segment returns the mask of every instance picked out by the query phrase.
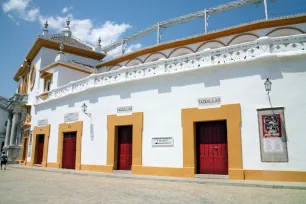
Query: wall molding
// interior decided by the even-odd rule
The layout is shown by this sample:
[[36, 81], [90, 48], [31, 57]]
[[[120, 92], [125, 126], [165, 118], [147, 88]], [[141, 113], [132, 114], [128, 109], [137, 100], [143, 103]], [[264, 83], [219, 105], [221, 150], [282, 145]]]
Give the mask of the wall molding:
[[210, 50], [206, 50], [196, 53], [194, 53], [169, 59], [164, 59], [144, 64], [121, 68], [117, 70], [96, 74], [94, 74], [76, 81], [74, 81], [45, 93], [40, 94], [36, 96], [36, 104], [58, 99], [73, 94], [77, 94], [92, 88], [96, 88], [145, 79], [159, 76], [163, 76], [202, 69], [227, 65], [237, 63], [244, 63], [256, 60], [283, 57], [299, 55], [306, 55], [306, 34], [290, 36], [270, 38], [268, 37], [260, 38], [254, 41]]

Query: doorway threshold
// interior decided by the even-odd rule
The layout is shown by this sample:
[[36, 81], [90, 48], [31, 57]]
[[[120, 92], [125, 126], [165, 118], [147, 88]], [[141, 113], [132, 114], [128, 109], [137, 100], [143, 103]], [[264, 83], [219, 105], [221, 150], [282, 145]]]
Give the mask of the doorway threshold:
[[131, 170], [113, 170], [113, 173], [120, 174], [131, 174]]
[[33, 164], [34, 167], [42, 167], [42, 165], [40, 164]]
[[229, 176], [228, 175], [224, 175], [208, 174], [197, 174], [196, 173], [195, 178], [208, 179], [215, 179], [228, 180], [229, 178]]

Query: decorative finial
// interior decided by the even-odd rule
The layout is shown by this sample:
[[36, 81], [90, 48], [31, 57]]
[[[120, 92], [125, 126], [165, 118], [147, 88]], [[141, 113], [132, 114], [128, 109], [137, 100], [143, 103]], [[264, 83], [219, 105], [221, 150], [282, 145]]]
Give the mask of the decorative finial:
[[60, 52], [59, 51], [55, 59], [55, 62], [67, 62], [67, 60], [65, 56], [65, 53], [63, 52], [64, 48], [64, 44], [62, 43], [61, 42], [59, 46]]
[[98, 45], [101, 46], [101, 37], [99, 37], [98, 40]]
[[70, 17], [68, 17], [66, 21], [66, 27], [69, 27], [70, 23]]
[[46, 21], [44, 25], [43, 34], [42, 35], [46, 37], [48, 37], [48, 21]]
[[45, 30], [49, 29], [48, 28], [48, 21], [46, 21], [44, 25], [45, 26]]
[[63, 53], [64, 48], [64, 44], [62, 42], [59, 47], [61, 53], [62, 51]]

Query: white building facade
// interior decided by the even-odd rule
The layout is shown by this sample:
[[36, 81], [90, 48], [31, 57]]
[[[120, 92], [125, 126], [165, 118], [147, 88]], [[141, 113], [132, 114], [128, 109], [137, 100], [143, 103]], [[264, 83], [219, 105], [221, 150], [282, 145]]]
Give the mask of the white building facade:
[[[27, 57], [32, 58], [28, 71], [20, 71], [15, 76], [22, 75], [28, 78], [27, 88], [29, 112], [31, 119], [27, 124], [28, 128], [23, 138], [22, 163], [30, 166], [37, 164], [50, 168], [67, 168], [88, 171], [112, 172], [116, 170], [129, 170], [134, 174], [187, 177], [193, 177], [198, 174], [219, 174], [228, 175], [229, 179], [238, 179], [292, 181], [306, 181], [305, 142], [304, 133], [306, 129], [302, 124], [306, 111], [306, 101], [302, 90], [306, 87], [306, 16], [295, 16], [286, 18], [267, 20], [150, 47], [126, 54], [106, 62], [99, 62], [105, 55], [99, 51], [100, 42], [92, 49], [71, 45], [66, 41], [54, 42], [54, 46], [44, 47], [44, 42], [36, 49], [34, 44]], [[68, 23], [66, 29], [61, 35], [72, 39]], [[272, 82], [271, 90], [266, 90], [265, 83]], [[38, 40], [51, 40], [44, 37]]]

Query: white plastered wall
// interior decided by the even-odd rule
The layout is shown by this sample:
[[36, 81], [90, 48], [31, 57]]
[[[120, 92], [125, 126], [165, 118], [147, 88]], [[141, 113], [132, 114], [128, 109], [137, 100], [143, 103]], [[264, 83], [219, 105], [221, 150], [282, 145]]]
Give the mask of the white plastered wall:
[[[306, 58], [298, 57], [271, 59], [231, 65], [226, 65], [189, 72], [148, 79], [101, 88], [92, 89], [84, 92], [42, 104], [37, 106], [32, 124], [36, 124], [39, 119], [48, 118], [51, 129], [49, 144], [48, 162], [56, 162], [57, 152], [58, 124], [63, 123], [64, 113], [79, 112], [79, 120], [83, 120], [82, 152], [81, 163], [85, 164], [106, 165], [107, 139], [107, 115], [116, 113], [116, 107], [132, 105], [134, 112], [144, 112], [142, 162], [143, 166], [172, 167], [182, 167], [183, 163], [181, 115], [181, 109], [197, 107], [197, 98], [216, 96], [222, 96], [222, 104], [229, 104], [240, 103], [242, 111], [242, 123], [241, 127], [243, 160], [243, 169], [284, 170], [306, 170], [306, 163], [304, 159], [306, 138], [304, 135], [306, 127], [296, 121], [303, 121], [306, 114], [306, 98], [302, 93], [306, 83]], [[264, 87], [265, 78], [271, 78], [272, 84], [271, 100], [274, 107], [285, 107], [286, 126], [288, 141], [288, 149], [289, 163], [262, 163], [260, 157], [259, 135], [257, 113], [257, 108], [269, 108], [270, 106]], [[174, 147], [151, 147], [151, 137], [174, 137]], [[88, 112], [92, 114], [92, 120], [81, 111], [81, 107], [84, 102], [88, 105]], [[94, 134], [90, 135], [90, 121], [92, 121]]]

